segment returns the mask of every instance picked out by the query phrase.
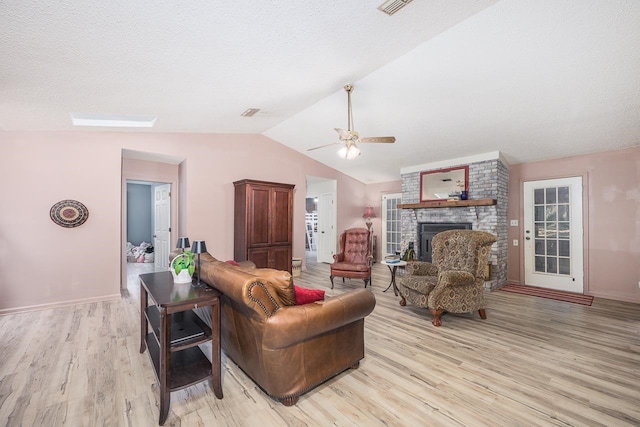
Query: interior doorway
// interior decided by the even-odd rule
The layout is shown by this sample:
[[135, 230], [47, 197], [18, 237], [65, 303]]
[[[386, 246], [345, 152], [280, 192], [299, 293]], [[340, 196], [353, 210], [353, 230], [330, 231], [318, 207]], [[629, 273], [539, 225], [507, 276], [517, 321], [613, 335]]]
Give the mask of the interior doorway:
[[305, 201], [305, 252], [307, 252], [307, 256], [317, 252], [317, 233], [318, 229], [317, 225], [318, 219], [318, 197], [314, 196], [315, 197], [306, 197]]
[[[315, 242], [313, 242], [315, 247], [315, 257], [318, 262], [329, 263], [333, 263], [333, 255], [336, 250], [337, 238], [336, 234], [337, 224], [337, 180], [318, 177], [307, 176], [306, 180], [307, 186], [306, 197], [313, 199], [317, 203], [316, 207], [316, 216], [312, 220], [316, 220]], [[305, 258], [312, 256], [309, 252]], [[307, 218], [304, 219], [306, 224]]]
[[[120, 254], [121, 264], [121, 290], [126, 291], [129, 282], [138, 280], [136, 275], [156, 270], [156, 268], [167, 269], [169, 263], [168, 254], [175, 243], [170, 242], [178, 235], [179, 213], [179, 181], [186, 165], [183, 158], [176, 158], [166, 155], [122, 149], [121, 203], [121, 250]], [[167, 225], [166, 230], [171, 233], [163, 239], [165, 243], [154, 242], [153, 230], [151, 236], [144, 239], [154, 247], [154, 262], [144, 262], [128, 263], [127, 250], [129, 217], [128, 213], [127, 186], [128, 182], [144, 183], [149, 191], [159, 185], [168, 185], [166, 192], [168, 203], [165, 216]], [[155, 208], [152, 203], [155, 197], [154, 193], [147, 198], [151, 207], [146, 210], [152, 212], [141, 217], [150, 223], [151, 231], [155, 226]], [[166, 262], [166, 266], [158, 267], [154, 264], [156, 260]], [[130, 272], [128, 267], [135, 267], [136, 271]], [[161, 246], [163, 253], [158, 253]]]
[[168, 269], [171, 235], [171, 184], [167, 183], [136, 180], [126, 180], [126, 242], [127, 277], [131, 274], [132, 269], [139, 274]]

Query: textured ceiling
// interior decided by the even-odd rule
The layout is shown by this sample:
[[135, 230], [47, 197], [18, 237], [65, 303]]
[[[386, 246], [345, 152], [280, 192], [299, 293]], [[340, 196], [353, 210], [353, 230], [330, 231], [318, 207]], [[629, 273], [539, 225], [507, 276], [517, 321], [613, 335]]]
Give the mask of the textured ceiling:
[[[159, 117], [154, 128], [137, 132], [178, 132], [261, 133], [366, 183], [399, 179], [401, 167], [500, 150], [513, 163], [640, 145], [640, 2], [636, 0], [565, 0], [561, 1], [489, 0], [415, 0], [391, 18], [376, 9], [381, 2], [368, 0], [296, 2], [254, 0], [238, 2], [101, 1], [71, 2], [3, 0], [0, 4], [0, 128], [7, 130], [72, 130], [69, 113], [121, 114]], [[336, 157], [337, 146], [306, 152], [308, 148], [337, 141], [334, 128], [347, 126], [345, 83], [354, 83], [353, 102], [354, 127], [363, 136], [396, 135], [396, 144], [361, 144], [362, 155], [350, 162]], [[239, 117], [249, 106], [263, 109], [252, 118]]]

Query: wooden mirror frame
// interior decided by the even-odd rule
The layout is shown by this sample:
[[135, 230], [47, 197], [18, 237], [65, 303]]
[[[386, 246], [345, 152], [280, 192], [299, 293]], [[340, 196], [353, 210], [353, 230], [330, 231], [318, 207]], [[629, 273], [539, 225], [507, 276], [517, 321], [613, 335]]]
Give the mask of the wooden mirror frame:
[[[462, 190], [468, 192], [468, 166], [462, 166], [451, 168], [441, 169], [421, 172], [420, 177], [420, 201], [446, 200], [453, 194], [459, 195]], [[464, 181], [464, 188], [461, 190], [456, 181]]]

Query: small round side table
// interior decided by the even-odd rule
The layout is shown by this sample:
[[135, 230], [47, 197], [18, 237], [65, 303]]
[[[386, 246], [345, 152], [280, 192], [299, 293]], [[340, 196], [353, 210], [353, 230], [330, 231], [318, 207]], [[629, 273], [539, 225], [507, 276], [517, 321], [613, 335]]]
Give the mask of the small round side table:
[[393, 285], [394, 294], [398, 297], [398, 290], [396, 284], [396, 280], [395, 280], [397, 268], [406, 266], [407, 262], [402, 260], [395, 262], [388, 262], [383, 259], [380, 263], [388, 267], [391, 273], [391, 280], [389, 286], [382, 292], [386, 292]]

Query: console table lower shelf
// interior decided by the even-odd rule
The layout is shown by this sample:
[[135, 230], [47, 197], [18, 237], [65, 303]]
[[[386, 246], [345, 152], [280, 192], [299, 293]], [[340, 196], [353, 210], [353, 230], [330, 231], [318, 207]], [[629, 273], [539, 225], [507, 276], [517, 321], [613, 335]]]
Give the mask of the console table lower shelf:
[[[212, 288], [199, 289], [191, 288], [191, 284], [175, 284], [169, 271], [140, 275], [141, 307], [141, 353], [148, 350], [160, 388], [160, 405], [159, 424], [163, 425], [168, 416], [170, 403], [170, 393], [209, 379], [216, 398], [222, 398], [220, 340], [220, 293]], [[212, 329], [206, 325], [191, 309], [211, 306]], [[198, 345], [210, 341], [212, 345], [212, 357], [210, 362]], [[149, 296], [156, 305], [148, 305]]]
[[[207, 342], [211, 339], [211, 330], [202, 322], [206, 329], [203, 335], [190, 340], [186, 340], [180, 343], [182, 345], [171, 344], [170, 370], [171, 374], [168, 386], [170, 392], [179, 390], [202, 381], [213, 378], [211, 362], [207, 358], [197, 344]], [[160, 347], [156, 336], [159, 336], [159, 330], [157, 335], [153, 333], [146, 334], [146, 342], [150, 357], [153, 363], [158, 381], [160, 381]], [[147, 318], [152, 319], [160, 317], [156, 306], [151, 306], [147, 308]], [[188, 318], [187, 321], [194, 321], [193, 317], [198, 317], [191, 311], [182, 313]], [[151, 321], [152, 326], [157, 323]]]

